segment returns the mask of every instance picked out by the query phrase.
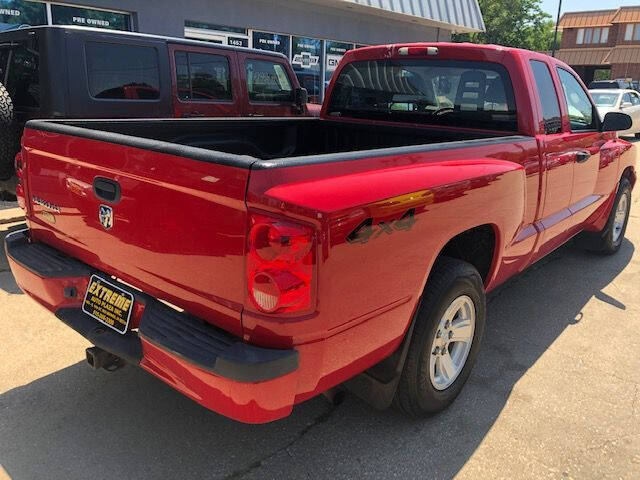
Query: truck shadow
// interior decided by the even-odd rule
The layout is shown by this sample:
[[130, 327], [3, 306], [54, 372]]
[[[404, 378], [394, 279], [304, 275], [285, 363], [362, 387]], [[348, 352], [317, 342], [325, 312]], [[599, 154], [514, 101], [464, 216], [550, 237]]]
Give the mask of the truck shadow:
[[568, 327], [581, 325], [583, 308], [593, 295], [619, 309], [626, 309], [623, 298], [614, 298], [602, 292], [633, 258], [634, 245], [626, 239], [618, 255], [606, 258], [581, 252], [570, 246], [565, 246], [494, 293], [489, 300], [489, 321], [483, 349], [471, 378], [458, 400], [446, 412], [428, 419], [410, 419], [392, 410], [378, 413], [350, 394], [340, 406], [333, 407], [318, 397], [297, 407], [289, 418], [271, 424], [254, 426], [237, 423], [205, 410], [141, 370], [130, 366], [116, 373], [94, 372], [81, 362], [0, 395], [0, 462], [11, 478], [240, 478], [359, 477], [451, 478], [462, 468], [479, 446], [500, 415], [516, 384]]

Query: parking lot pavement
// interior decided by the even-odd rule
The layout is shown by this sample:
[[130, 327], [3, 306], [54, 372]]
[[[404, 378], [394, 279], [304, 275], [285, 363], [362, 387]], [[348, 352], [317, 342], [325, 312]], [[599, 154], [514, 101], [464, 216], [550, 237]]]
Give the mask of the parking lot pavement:
[[[392, 410], [379, 413], [351, 395], [336, 408], [317, 397], [295, 408], [291, 417], [268, 425], [252, 426], [237, 423], [207, 411], [139, 369], [131, 366], [115, 373], [94, 372], [83, 361], [84, 350], [89, 344], [20, 292], [0, 254], [0, 365], [0, 462], [8, 477], [16, 479], [135, 478], [410, 478], [599, 478], [640, 478], [640, 253], [640, 193], [637, 189], [627, 236], [619, 253], [612, 257], [595, 256], [566, 245], [490, 296], [487, 334], [476, 368], [458, 400], [446, 412], [428, 419], [412, 420]], [[3, 225], [0, 238], [11, 228]]]

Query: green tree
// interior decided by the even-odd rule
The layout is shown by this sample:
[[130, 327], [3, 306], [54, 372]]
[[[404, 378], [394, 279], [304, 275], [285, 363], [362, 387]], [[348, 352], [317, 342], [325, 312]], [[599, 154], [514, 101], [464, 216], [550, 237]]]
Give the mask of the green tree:
[[461, 34], [455, 34], [452, 40], [458, 42], [469, 41], [474, 43], [493, 44], [522, 48], [539, 51], [551, 50], [553, 43], [554, 23], [550, 15], [541, 10], [541, 0], [478, 0], [483, 15], [486, 31], [481, 33]]

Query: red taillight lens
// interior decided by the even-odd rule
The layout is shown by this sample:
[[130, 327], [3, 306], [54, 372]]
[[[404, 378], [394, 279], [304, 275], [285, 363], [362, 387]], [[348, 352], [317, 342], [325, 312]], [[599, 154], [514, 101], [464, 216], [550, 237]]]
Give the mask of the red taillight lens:
[[312, 308], [312, 293], [315, 267], [314, 232], [312, 227], [295, 223], [261, 214], [251, 214], [247, 261], [248, 291], [253, 306], [263, 313], [304, 313]]

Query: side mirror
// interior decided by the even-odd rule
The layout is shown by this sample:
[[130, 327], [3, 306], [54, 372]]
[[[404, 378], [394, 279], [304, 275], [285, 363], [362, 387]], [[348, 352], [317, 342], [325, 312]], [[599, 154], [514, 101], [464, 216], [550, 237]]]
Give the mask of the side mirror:
[[305, 88], [299, 87], [295, 89], [295, 106], [299, 113], [305, 113], [306, 104], [308, 103], [308, 92]]
[[621, 104], [621, 108], [627, 108], [632, 106], [632, 103], [630, 102], [624, 102]]
[[630, 116], [624, 113], [614, 112], [608, 112], [605, 116], [603, 121], [601, 125], [601, 131], [605, 132], [616, 131], [620, 131], [629, 130], [632, 126], [632, 120]]

